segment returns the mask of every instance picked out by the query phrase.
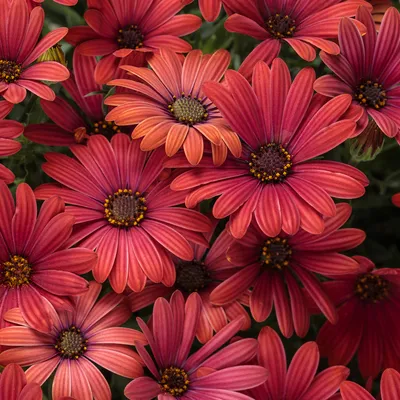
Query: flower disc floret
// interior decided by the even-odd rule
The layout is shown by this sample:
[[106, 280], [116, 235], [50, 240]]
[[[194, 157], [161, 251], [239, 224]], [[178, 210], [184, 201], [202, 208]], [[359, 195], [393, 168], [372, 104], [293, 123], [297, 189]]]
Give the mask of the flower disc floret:
[[194, 260], [190, 262], [183, 262], [179, 263], [176, 267], [176, 287], [182, 290], [187, 293], [197, 292], [198, 291], [205, 288], [211, 281], [210, 275], [204, 263], [198, 262]]
[[267, 240], [263, 245], [260, 259], [264, 265], [270, 268], [274, 269], [281, 270], [289, 265], [289, 261], [292, 255], [292, 251], [291, 247], [288, 243], [287, 239], [283, 239], [279, 237], [275, 237]]
[[375, 274], [367, 273], [362, 275], [357, 279], [355, 287], [355, 292], [358, 297], [362, 300], [368, 302], [377, 303], [383, 300], [388, 297], [389, 291], [389, 282], [384, 278]]
[[13, 61], [12, 61], [1, 59], [0, 62], [0, 81], [8, 83], [12, 83], [19, 79], [20, 76], [22, 72], [22, 65]]
[[166, 393], [173, 395], [171, 396], [179, 397], [183, 395], [188, 389], [189, 381], [188, 375], [184, 369], [178, 368], [172, 366], [165, 369], [162, 373], [160, 382], [161, 390]]
[[122, 29], [119, 29], [117, 39], [118, 44], [119, 48], [133, 49], [137, 49], [143, 47], [143, 43], [144, 37], [137, 25], [130, 25]]
[[288, 37], [292, 37], [296, 29], [295, 20], [288, 15], [282, 15], [278, 13], [272, 15], [267, 19], [266, 24], [266, 29], [274, 38], [279, 39]]
[[372, 80], [367, 80], [359, 85], [356, 89], [354, 95], [356, 100], [358, 100], [361, 105], [371, 107], [377, 109], [379, 109], [385, 106], [387, 101], [386, 93], [381, 83], [370, 81]]
[[63, 330], [59, 335], [55, 347], [61, 357], [66, 358], [73, 359], [77, 359], [85, 353], [87, 349], [87, 341], [82, 334], [80, 329], [72, 325], [70, 328]]
[[177, 121], [185, 123], [192, 125], [203, 121], [207, 119], [208, 115], [207, 111], [201, 102], [201, 99], [189, 96], [185, 96], [183, 93], [182, 97], [177, 99], [174, 95], [174, 102], [168, 106], [169, 111], [173, 114]]
[[27, 259], [21, 256], [17, 255], [10, 256], [10, 261], [3, 262], [0, 266], [0, 284], [13, 288], [21, 286], [25, 284], [29, 284], [32, 272], [32, 269]]

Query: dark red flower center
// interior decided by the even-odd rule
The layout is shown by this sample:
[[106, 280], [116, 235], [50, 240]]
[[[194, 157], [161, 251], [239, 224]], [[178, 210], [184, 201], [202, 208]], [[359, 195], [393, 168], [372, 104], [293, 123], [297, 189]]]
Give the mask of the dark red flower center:
[[143, 47], [143, 43], [144, 37], [139, 29], [137, 25], [130, 25], [118, 31], [117, 41], [120, 48], [137, 49]]
[[32, 269], [27, 259], [18, 255], [14, 255], [10, 256], [10, 260], [2, 263], [0, 266], [0, 285], [9, 286], [7, 287], [13, 288], [21, 286], [25, 284], [29, 284], [32, 272]]
[[200, 290], [205, 288], [211, 281], [210, 275], [206, 268], [204, 264], [194, 260], [190, 262], [183, 262], [176, 265], [176, 287], [188, 293], [196, 292]]
[[260, 260], [265, 265], [269, 268], [280, 270], [288, 266], [292, 253], [291, 248], [287, 240], [279, 237], [271, 238], [266, 240], [262, 248]]
[[355, 286], [355, 292], [358, 297], [362, 300], [368, 302], [376, 303], [384, 299], [388, 296], [389, 290], [389, 282], [384, 278], [375, 274], [367, 273], [358, 277]]
[[122, 133], [120, 127], [113, 122], [111, 121], [106, 121], [102, 120], [93, 124], [93, 129], [92, 133], [95, 134], [100, 134], [105, 136], [110, 139], [112, 136], [118, 133]]
[[358, 100], [361, 105], [376, 108], [374, 109], [379, 109], [385, 106], [387, 100], [385, 91], [381, 84], [369, 80], [363, 82], [356, 88], [354, 96], [356, 100]]
[[282, 15], [278, 13], [270, 16], [266, 22], [266, 28], [269, 33], [274, 37], [278, 39], [288, 37], [292, 37], [296, 29], [295, 20], [288, 15]]
[[147, 207], [145, 206], [146, 200], [139, 191], [134, 193], [129, 189], [120, 189], [112, 195], [109, 195], [104, 204], [105, 213], [105, 217], [112, 226], [125, 227], [137, 226], [143, 220]]
[[73, 359], [77, 359], [86, 352], [88, 340], [85, 339], [81, 332], [81, 330], [74, 326], [73, 326], [60, 332], [56, 342], [55, 347], [61, 357], [66, 358]]
[[2, 81], [8, 83], [12, 83], [16, 81], [20, 76], [22, 72], [22, 65], [15, 62], [1, 59], [0, 62], [0, 81]]
[[190, 382], [188, 375], [184, 369], [178, 368], [172, 366], [163, 370], [161, 374], [161, 379], [159, 382], [162, 391], [176, 397], [180, 397], [188, 390], [188, 386]]
[[188, 96], [182, 95], [183, 96], [177, 99], [174, 95], [174, 102], [167, 106], [171, 113], [176, 119], [177, 121], [191, 125], [201, 122], [207, 119], [208, 115], [206, 108], [203, 105], [200, 99]]
[[255, 177], [265, 183], [280, 182], [284, 180], [292, 166], [291, 155], [280, 145], [276, 143], [270, 143], [263, 146], [262, 145], [258, 151], [259, 152], [251, 153], [251, 159], [249, 162], [250, 173]]

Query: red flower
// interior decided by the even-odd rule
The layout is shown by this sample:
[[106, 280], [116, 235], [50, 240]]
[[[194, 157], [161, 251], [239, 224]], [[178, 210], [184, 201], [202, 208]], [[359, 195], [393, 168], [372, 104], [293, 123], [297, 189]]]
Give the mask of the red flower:
[[[186, 200], [187, 207], [191, 207], [203, 200], [219, 196], [213, 207], [213, 215], [217, 218], [230, 217], [230, 231], [235, 238], [243, 237], [253, 217], [266, 236], [275, 237], [282, 231], [292, 236], [301, 228], [313, 234], [321, 234], [324, 229], [323, 216], [335, 216], [336, 209], [331, 196], [342, 198], [355, 198], [363, 195], [368, 181], [364, 174], [352, 167], [341, 163], [322, 160], [311, 160], [335, 147], [355, 133], [356, 126], [354, 119], [360, 116], [353, 112], [350, 95], [343, 95], [320, 106], [321, 96], [313, 96], [314, 71], [310, 68], [302, 69], [292, 84], [288, 67], [282, 60], [276, 59], [270, 68], [263, 62], [258, 63], [255, 70], [252, 88], [242, 75], [234, 71], [226, 71], [226, 84], [206, 83], [204, 89], [206, 94], [220, 110], [225, 119], [245, 143], [241, 159], [229, 159], [221, 168], [214, 168], [212, 161], [206, 157], [199, 167], [191, 169], [175, 179], [171, 186], [173, 190], [193, 190]], [[182, 157], [178, 156], [165, 164], [170, 167], [190, 167]]]
[[322, 355], [327, 356], [331, 365], [342, 364], [348, 364], [357, 351], [359, 369], [365, 379], [370, 377], [375, 378], [382, 368], [392, 367], [398, 369], [400, 368], [400, 352], [396, 343], [400, 333], [400, 326], [396, 320], [400, 310], [399, 270], [390, 268], [374, 269], [374, 264], [364, 257], [354, 257], [360, 264], [360, 270], [359, 274], [349, 273], [337, 277], [332, 281], [323, 283], [323, 288], [326, 293], [339, 308], [338, 313], [339, 319], [336, 325], [326, 322], [319, 332], [317, 340]]
[[201, 13], [206, 21], [211, 22], [215, 21], [218, 17], [220, 13], [222, 5], [222, 0], [199, 0], [199, 6]]
[[304, 400], [308, 399], [323, 400], [329, 399], [333, 394], [337, 392], [341, 383], [345, 381], [350, 372], [349, 369], [343, 366], [336, 366], [325, 369], [316, 375], [319, 363], [320, 357], [317, 344], [314, 342], [308, 342], [302, 345], [294, 355], [288, 369], [286, 357], [285, 349], [277, 333], [269, 327], [264, 327], [261, 331], [258, 338], [259, 345], [258, 358], [259, 364], [265, 367], [269, 373], [269, 377], [263, 385], [249, 391], [255, 400]]
[[317, 55], [314, 46], [330, 54], [339, 54], [339, 48], [335, 42], [326, 39], [337, 39], [339, 22], [343, 16], [353, 17], [359, 5], [366, 5], [372, 10], [371, 6], [363, 0], [348, 0], [340, 5], [341, 0], [300, 0], [296, 1], [276, 0], [224, 0], [224, 5], [229, 7], [230, 13], [235, 13], [229, 16], [224, 27], [229, 31], [248, 35], [262, 41], [243, 62], [239, 70], [247, 79], [251, 78], [253, 68], [258, 61], [262, 60], [269, 64], [279, 55], [283, 41], [289, 44], [300, 57], [307, 61], [313, 61]]
[[214, 163], [220, 166], [225, 160], [229, 149], [235, 157], [239, 157], [241, 153], [241, 144], [237, 135], [229, 128], [216, 107], [207, 97], [202, 90], [203, 82], [212, 81], [217, 82], [221, 80], [230, 62], [230, 54], [224, 50], [218, 50], [212, 55], [203, 55], [200, 50], [189, 52], [182, 66], [179, 56], [168, 50], [162, 49], [158, 54], [154, 54], [148, 61], [153, 70], [128, 66], [121, 67], [145, 83], [140, 83], [125, 79], [120, 79], [109, 82], [108, 85], [114, 85], [133, 90], [132, 94], [126, 94], [111, 96], [106, 100], [106, 104], [116, 106], [107, 116], [106, 120], [112, 120], [121, 125], [127, 125], [138, 124], [132, 134], [133, 139], [144, 137], [141, 143], [141, 149], [145, 151], [152, 150], [165, 144], [166, 154], [171, 157], [182, 147], [189, 162], [193, 165], [199, 164], [203, 156], [204, 142], [211, 142], [211, 146]]
[[184, 53], [191, 50], [191, 45], [178, 37], [189, 34], [197, 30], [201, 24], [201, 20], [198, 16], [184, 14], [176, 15], [185, 5], [189, 4], [194, 0], [88, 0], [88, 9], [85, 13], [84, 17], [89, 27], [83, 26], [71, 28], [66, 40], [73, 45], [78, 45], [77, 50], [87, 56], [103, 56], [96, 69], [95, 74], [96, 82], [104, 84], [114, 78], [120, 59], [129, 56], [131, 65], [144, 66], [144, 54], [163, 48], [168, 48], [175, 52]]
[[398, 110], [400, 102], [400, 59], [398, 55], [400, 47], [400, 13], [392, 6], [385, 14], [379, 34], [377, 34], [372, 16], [365, 7], [360, 7], [357, 13], [357, 20], [363, 23], [367, 28], [367, 32], [363, 37], [351, 19], [343, 19], [340, 24], [339, 33], [339, 42], [342, 54], [335, 56], [321, 52], [321, 59], [337, 76], [326, 75], [320, 78], [315, 82], [314, 89], [321, 94], [331, 97], [345, 93], [352, 94], [354, 104], [360, 104], [363, 111], [362, 119], [364, 128], [368, 123], [368, 117], [372, 118], [387, 137], [394, 137], [399, 133], [400, 125], [400, 116]]
[[10, 191], [4, 182], [0, 182], [0, 327], [4, 326], [3, 316], [7, 310], [20, 306], [23, 317], [31, 326], [40, 331], [47, 332], [50, 328], [48, 300], [57, 308], [68, 308], [71, 304], [66, 296], [79, 295], [87, 291], [88, 282], [77, 275], [88, 272], [96, 262], [96, 256], [93, 252], [86, 249], [70, 249], [67, 243], [70, 238], [75, 218], [64, 212], [64, 204], [60, 198], [54, 197], [44, 202], [37, 217], [37, 205], [32, 189], [26, 184], [21, 184], [17, 187], [16, 196], [16, 206]]
[[42, 391], [40, 385], [36, 383], [28, 383], [24, 372], [21, 367], [16, 364], [9, 364], [0, 375], [0, 399], [9, 400], [42, 400]]
[[104, 282], [108, 277], [115, 292], [121, 293], [127, 285], [134, 291], [144, 290], [147, 276], [153, 282], [162, 282], [169, 286], [174, 283], [175, 269], [171, 257], [171, 253], [184, 260], [191, 261], [194, 257], [193, 249], [187, 240], [204, 243], [204, 236], [199, 232], [208, 232], [212, 227], [207, 217], [198, 212], [175, 206], [183, 203], [186, 193], [175, 193], [169, 189], [170, 179], [159, 181], [158, 178], [163, 169], [164, 153], [157, 150], [151, 154], [140, 151], [140, 141], [131, 141], [127, 135], [117, 133], [109, 143], [104, 136], [96, 135], [90, 138], [87, 146], [81, 145], [70, 146], [77, 160], [58, 153], [48, 153], [45, 157], [47, 161], [43, 166], [43, 170], [50, 176], [64, 186], [49, 184], [41, 186], [35, 191], [37, 198], [45, 199], [56, 194], [72, 205], [67, 207], [67, 212], [76, 217], [77, 226], [69, 243], [96, 250], [99, 258], [97, 265], [93, 269], [93, 275], [98, 282]]
[[153, 377], [139, 377], [127, 385], [125, 389], [125, 396], [131, 399], [151, 400], [155, 397], [164, 398], [173, 398], [182, 400], [207, 399], [252, 400], [247, 396], [235, 392], [261, 385], [267, 377], [267, 371], [263, 367], [251, 365], [241, 365], [255, 356], [258, 347], [256, 339], [242, 339], [230, 344], [216, 353], [216, 351], [237, 333], [243, 323], [241, 318], [235, 320], [224, 327], [205, 345], [193, 354], [189, 356], [201, 312], [201, 299], [197, 293], [193, 293], [187, 298], [186, 304], [181, 292], [177, 291], [172, 295], [170, 302], [162, 298], [156, 300], [152, 317], [152, 330], [139, 317], [137, 321], [148, 341], [152, 353], [152, 357], [141, 343], [136, 343], [136, 348]]
[[400, 207], [400, 193], [398, 193], [392, 196], [392, 201], [395, 206]]
[[308, 294], [312, 297], [322, 312], [332, 323], [336, 323], [337, 317], [335, 308], [315, 275], [340, 275], [349, 271], [356, 273], [359, 268], [358, 263], [351, 258], [338, 253], [356, 247], [365, 240], [365, 233], [357, 229], [339, 229], [349, 218], [351, 214], [351, 207], [343, 202], [337, 206], [337, 213], [335, 217], [325, 219], [325, 231], [319, 235], [313, 235], [301, 230], [296, 235], [289, 237], [282, 235], [274, 237], [266, 237], [264, 233], [259, 230], [255, 224], [251, 225], [247, 233], [242, 240], [235, 241], [227, 250], [227, 258], [233, 265], [241, 268], [238, 272], [221, 283], [211, 294], [210, 299], [213, 304], [222, 305], [233, 301], [244, 292], [253, 287], [250, 297], [250, 307], [253, 318], [258, 322], [262, 322], [268, 318], [274, 303], [279, 326], [284, 336], [289, 338], [293, 333], [293, 328], [298, 336], [303, 337], [307, 334], [310, 322], [306, 302], [298, 282], [300, 281]]
[[69, 70], [59, 63], [51, 61], [37, 63], [30, 66], [37, 58], [62, 39], [68, 32], [68, 28], [59, 28], [46, 35], [38, 42], [39, 37], [42, 31], [44, 19], [44, 12], [39, 6], [29, 12], [26, 0], [0, 0], [0, 11], [3, 19], [0, 29], [0, 95], [9, 102], [17, 104], [25, 99], [27, 90], [42, 98], [52, 101], [55, 97], [53, 90], [40, 81], [60, 82], [69, 78]]
[[[382, 400], [398, 400], [400, 397], [400, 374], [395, 369], [389, 368], [383, 372], [381, 380], [381, 385], [380, 391]], [[355, 383], [350, 381], [345, 381], [347, 382], [342, 383], [340, 387], [341, 399], [346, 400], [375, 400], [375, 398], [370, 394], [362, 387]]]
[[10, 310], [6, 316], [7, 320], [15, 325], [0, 330], [0, 344], [8, 347], [0, 356], [0, 364], [5, 365], [16, 363], [22, 366], [31, 366], [26, 372], [28, 382], [36, 382], [42, 385], [56, 370], [52, 388], [52, 399], [59, 400], [66, 395], [80, 400], [105, 399], [111, 400], [111, 391], [107, 381], [94, 363], [116, 374], [129, 378], [143, 376], [142, 359], [128, 347], [135, 343], [146, 344], [146, 340], [143, 334], [133, 329], [118, 327], [129, 319], [131, 315], [129, 308], [123, 301], [125, 296], [109, 293], [95, 303], [103, 286], [91, 281], [88, 293], [73, 298], [74, 306], [72, 310], [56, 312], [50, 305], [51, 312], [49, 316], [52, 329], [49, 333], [41, 333], [25, 322], [18, 309]]

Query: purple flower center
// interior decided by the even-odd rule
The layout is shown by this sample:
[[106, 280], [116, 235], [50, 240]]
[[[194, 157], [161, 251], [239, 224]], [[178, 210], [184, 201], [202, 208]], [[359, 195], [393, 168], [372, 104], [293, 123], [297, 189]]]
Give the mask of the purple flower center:
[[279, 237], [277, 237], [266, 240], [262, 248], [260, 260], [265, 265], [269, 268], [280, 270], [288, 266], [292, 253], [291, 248], [287, 241], [287, 239], [283, 239]]
[[141, 32], [136, 25], [130, 25], [122, 29], [119, 29], [118, 34], [117, 41], [120, 49], [124, 48], [133, 49], [137, 49], [143, 47], [143, 43], [144, 37]]
[[259, 152], [251, 153], [251, 159], [249, 162], [250, 173], [255, 177], [265, 183], [280, 182], [284, 180], [292, 166], [291, 155], [280, 145], [276, 143], [270, 143], [263, 146], [262, 145], [258, 151]]
[[183, 262], [176, 265], [176, 287], [188, 293], [197, 292], [200, 290], [205, 288], [211, 281], [210, 275], [206, 268], [204, 264], [194, 260], [190, 262]]
[[271, 35], [277, 39], [288, 37], [292, 37], [296, 29], [295, 20], [288, 15], [282, 15], [278, 13], [270, 16], [265, 24], [267, 30]]
[[118, 133], [122, 133], [120, 127], [113, 122], [111, 121], [106, 121], [102, 120], [93, 124], [93, 129], [92, 133], [95, 134], [100, 134], [108, 138], [109, 139], [114, 135]]
[[356, 88], [354, 96], [355, 98], [361, 105], [371, 107], [376, 109], [380, 109], [386, 105], [387, 98], [386, 97], [386, 93], [381, 84], [370, 80], [363, 82]]
[[190, 382], [187, 374], [185, 370], [171, 366], [171, 367], [164, 369], [161, 374], [161, 379], [159, 382], [162, 391], [170, 394], [173, 396], [180, 397], [188, 390], [188, 386]]
[[182, 95], [182, 97], [178, 99], [174, 96], [175, 101], [168, 106], [169, 111], [173, 114], [177, 121], [191, 125], [204, 121], [209, 116], [206, 109], [201, 102], [201, 99], [193, 98], [189, 96]]
[[56, 342], [55, 347], [61, 357], [65, 358], [74, 359], [78, 359], [81, 355], [85, 353], [87, 349], [87, 344], [88, 340], [86, 340], [79, 329], [74, 326], [69, 327], [71, 328], [61, 331], [58, 337]]
[[0, 62], [0, 81], [2, 81], [8, 83], [12, 83], [16, 81], [20, 76], [22, 72], [22, 65], [15, 62], [1, 59]]
[[13, 288], [21, 286], [25, 284], [29, 284], [32, 272], [32, 269], [28, 262], [28, 260], [23, 257], [16, 255], [12, 255], [14, 256], [10, 256], [10, 260], [0, 264], [0, 285], [9, 286], [7, 287]]
[[376, 303], [384, 299], [388, 296], [389, 290], [389, 284], [387, 280], [381, 276], [369, 273], [367, 273], [358, 277], [355, 286], [355, 294], [362, 300], [368, 302]]

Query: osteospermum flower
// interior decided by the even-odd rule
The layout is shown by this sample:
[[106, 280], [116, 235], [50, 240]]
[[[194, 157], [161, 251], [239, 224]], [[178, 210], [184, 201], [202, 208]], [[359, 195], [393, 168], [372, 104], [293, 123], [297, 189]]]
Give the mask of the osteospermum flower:
[[[243, 237], [253, 217], [266, 236], [275, 237], [282, 231], [293, 236], [300, 228], [317, 235], [324, 230], [323, 216], [335, 216], [336, 208], [331, 197], [353, 198], [362, 196], [368, 181], [364, 174], [346, 164], [322, 160], [311, 160], [340, 144], [356, 131], [350, 95], [343, 95], [319, 106], [319, 98], [313, 96], [314, 71], [310, 68], [302, 69], [292, 84], [288, 67], [282, 60], [278, 59], [273, 62], [271, 70], [264, 62], [256, 65], [252, 88], [242, 75], [234, 71], [226, 71], [226, 84], [208, 83], [204, 85], [206, 95], [214, 102], [230, 125], [245, 143], [241, 158], [237, 159], [229, 158], [223, 166], [215, 169], [208, 156], [198, 167], [185, 172], [174, 180], [171, 186], [173, 190], [192, 190], [186, 201], [187, 207], [192, 207], [202, 200], [220, 196], [213, 205], [213, 215], [217, 218], [230, 217], [230, 231], [235, 238]], [[184, 158], [178, 156], [165, 164], [171, 167], [189, 167]]]
[[366, 127], [369, 118], [373, 119], [385, 135], [393, 137], [399, 133], [400, 123], [398, 108], [400, 101], [400, 95], [398, 87], [400, 83], [400, 58], [398, 54], [400, 46], [400, 14], [393, 6], [385, 13], [379, 34], [377, 34], [372, 16], [365, 7], [360, 7], [357, 13], [357, 20], [365, 25], [368, 32], [362, 37], [353, 20], [343, 19], [340, 24], [339, 33], [340, 55], [336, 56], [321, 52], [321, 60], [334, 72], [336, 76], [327, 75], [320, 78], [315, 82], [314, 89], [319, 93], [331, 97], [346, 93], [351, 94], [355, 104], [360, 104], [364, 114], [361, 119]]
[[265, 367], [250, 365], [241, 365], [255, 356], [258, 347], [256, 339], [241, 339], [216, 352], [223, 345], [237, 333], [241, 326], [243, 320], [239, 318], [230, 323], [214, 336], [210, 341], [190, 356], [191, 349], [201, 312], [201, 299], [197, 293], [192, 293], [186, 301], [178, 290], [172, 296], [170, 302], [161, 297], [156, 300], [152, 317], [152, 326], [151, 330], [140, 317], [136, 320], [147, 339], [151, 349], [152, 357], [141, 343], [136, 343], [136, 348], [146, 365], [151, 375], [137, 378], [127, 385], [125, 389], [125, 396], [131, 399], [151, 400], [155, 397], [162, 398], [173, 398], [183, 400], [220, 399], [239, 400], [250, 400], [250, 397], [236, 393], [262, 384], [268, 376]]
[[98, 83], [106, 83], [113, 78], [121, 58], [130, 57], [131, 65], [144, 65], [144, 53], [152, 52], [162, 48], [168, 48], [177, 53], [184, 53], [191, 50], [191, 45], [179, 37], [189, 34], [197, 30], [201, 24], [201, 19], [194, 15], [183, 14], [175, 15], [186, 5], [192, 3], [193, 0], [150, 0], [146, 1], [128, 0], [88, 0], [88, 10], [83, 15], [89, 27], [75, 27], [71, 28], [66, 40], [73, 45], [78, 45], [77, 50], [86, 56], [103, 56], [96, 69], [95, 76]]
[[212, 55], [203, 55], [200, 50], [192, 51], [187, 55], [183, 65], [176, 54], [168, 50], [162, 49], [159, 53], [151, 56], [148, 61], [153, 70], [128, 66], [121, 67], [141, 80], [144, 84], [125, 79], [111, 81], [108, 85], [114, 85], [134, 90], [132, 94], [113, 95], [107, 98], [106, 104], [116, 106], [108, 115], [106, 119], [121, 125], [139, 124], [131, 134], [134, 139], [142, 137], [141, 149], [146, 151], [151, 150], [165, 144], [166, 154], [171, 157], [182, 147], [189, 162], [194, 165], [198, 164], [203, 157], [204, 141], [211, 143], [214, 164], [220, 165], [226, 160], [228, 148], [236, 158], [241, 155], [241, 144], [239, 138], [228, 126], [215, 106], [205, 94], [202, 89], [203, 83], [209, 81], [219, 82], [227, 69], [230, 62], [230, 54], [225, 50], [218, 50]]
[[49, 153], [45, 155], [47, 162], [43, 166], [43, 171], [64, 186], [54, 184], [42, 185], [35, 191], [37, 198], [44, 199], [57, 194], [68, 203], [67, 212], [75, 216], [77, 225], [70, 243], [96, 250], [99, 258], [97, 265], [93, 269], [93, 275], [98, 282], [103, 282], [108, 278], [114, 290], [120, 294], [127, 285], [134, 291], [139, 291], [144, 288], [147, 276], [152, 282], [162, 282], [170, 286], [175, 280], [175, 269], [171, 257], [171, 253], [189, 262], [194, 259], [193, 249], [187, 240], [204, 243], [205, 239], [201, 232], [208, 232], [212, 227], [207, 217], [198, 212], [175, 206], [183, 203], [185, 195], [172, 192], [169, 187], [170, 179], [159, 181], [158, 178], [163, 169], [164, 155], [162, 151], [156, 151], [151, 154], [142, 152], [138, 141], [131, 141], [127, 135], [117, 134], [109, 142], [104, 136], [96, 135], [90, 138], [87, 146], [81, 145], [70, 146], [76, 160], [58, 153]]
[[[400, 397], [400, 374], [395, 369], [389, 368], [383, 372], [380, 384], [380, 394], [382, 400], [398, 400]], [[347, 381], [342, 383], [340, 387], [341, 400], [375, 400], [375, 398], [366, 390], [355, 382]]]
[[361, 5], [365, 5], [372, 9], [370, 5], [363, 0], [347, 0], [344, 4], [339, 0], [326, 1], [322, 0], [302, 0], [288, 2], [284, 0], [247, 0], [243, 1], [233, 0], [224, 0], [224, 5], [229, 7], [231, 14], [225, 23], [225, 28], [229, 31], [248, 35], [262, 41], [248, 56], [238, 70], [247, 78], [251, 78], [254, 65], [261, 60], [269, 64], [279, 55], [283, 41], [288, 43], [300, 57], [307, 61], [313, 61], [316, 56], [315, 47], [325, 51], [330, 54], [339, 54], [339, 48], [335, 42], [327, 39], [337, 39], [339, 22], [343, 16], [351, 17], [355, 15], [357, 8]]
[[269, 372], [269, 376], [267, 380], [263, 385], [249, 391], [255, 400], [303, 400], [310, 399], [327, 400], [338, 391], [340, 384], [346, 380], [350, 373], [349, 369], [343, 366], [336, 366], [328, 368], [316, 374], [318, 368], [320, 357], [318, 347], [315, 342], [308, 342], [302, 345], [297, 351], [293, 357], [288, 368], [287, 363], [285, 349], [277, 333], [269, 327], [264, 327], [260, 332], [258, 339], [259, 344], [258, 357], [259, 364], [265, 367]]
[[392, 196], [392, 201], [395, 206], [400, 207], [400, 193], [398, 193]]
[[399, 312], [400, 287], [399, 282], [400, 269], [387, 268], [375, 269], [373, 263], [364, 257], [354, 257], [360, 264], [360, 273], [350, 273], [335, 277], [333, 281], [323, 283], [323, 289], [326, 293], [338, 307], [338, 321], [336, 325], [326, 322], [320, 330], [316, 340], [320, 348], [322, 356], [327, 356], [331, 365], [341, 364], [347, 365], [357, 352], [358, 364], [362, 376], [366, 379], [370, 377], [375, 378], [382, 368], [400, 368], [400, 352], [395, 342], [400, 333], [400, 326], [397, 322], [396, 316]]
[[27, 90], [38, 96], [47, 100], [54, 100], [55, 96], [53, 90], [41, 81], [61, 82], [69, 78], [69, 70], [58, 62], [49, 61], [30, 65], [51, 47], [60, 41], [68, 32], [68, 28], [57, 28], [46, 35], [38, 42], [43, 27], [44, 17], [44, 11], [39, 7], [35, 7], [30, 13], [26, 0], [0, 0], [0, 11], [3, 19], [0, 31], [1, 44], [0, 49], [0, 95], [9, 102], [17, 104], [25, 99]]
[[357, 273], [359, 267], [357, 261], [338, 252], [354, 248], [365, 240], [365, 233], [358, 229], [339, 229], [349, 218], [351, 214], [351, 207], [343, 202], [337, 206], [337, 212], [335, 217], [325, 219], [325, 229], [323, 233], [318, 235], [313, 235], [301, 230], [296, 235], [289, 237], [281, 234], [274, 237], [266, 237], [264, 233], [259, 230], [255, 224], [251, 225], [247, 233], [242, 240], [235, 241], [227, 250], [227, 257], [230, 262], [241, 269], [218, 286], [210, 295], [211, 303], [219, 305], [229, 303], [253, 286], [249, 302], [252, 315], [257, 322], [262, 322], [268, 317], [274, 304], [279, 326], [284, 336], [291, 337], [294, 328], [297, 335], [302, 337], [307, 334], [310, 322], [310, 315], [307, 308], [306, 300], [303, 296], [298, 281], [302, 285], [331, 323], [338, 321], [334, 305], [324, 291], [315, 274], [324, 275], [338, 275], [349, 272]]
[[73, 310], [56, 312], [51, 306], [50, 320], [52, 328], [50, 332], [45, 334], [37, 331], [24, 321], [18, 309], [12, 310], [6, 316], [7, 320], [15, 325], [0, 330], [0, 344], [8, 347], [0, 356], [0, 364], [16, 363], [22, 366], [31, 366], [26, 372], [28, 382], [36, 382], [42, 385], [56, 370], [52, 388], [52, 399], [57, 400], [67, 395], [80, 400], [111, 399], [111, 393], [108, 383], [95, 364], [123, 377], [134, 378], [143, 375], [142, 361], [138, 355], [128, 347], [135, 343], [146, 344], [146, 340], [143, 334], [133, 329], [118, 327], [129, 319], [131, 314], [129, 308], [124, 302], [124, 296], [113, 293], [109, 293], [96, 302], [101, 291], [101, 285], [92, 281], [87, 293], [73, 299], [74, 305]]
[[34, 382], [28, 383], [24, 372], [20, 366], [16, 364], [9, 364], [0, 375], [0, 399], [9, 400], [42, 400], [42, 391], [40, 385]]
[[71, 235], [75, 217], [64, 212], [64, 202], [59, 198], [54, 197], [44, 202], [38, 215], [35, 197], [31, 188], [26, 184], [21, 184], [17, 187], [15, 204], [11, 193], [4, 182], [0, 182], [0, 323], [0, 327], [4, 327], [4, 321], [2, 317], [9, 308], [20, 307], [22, 315], [27, 322], [36, 329], [45, 332], [52, 328], [49, 319], [49, 309], [46, 299], [57, 308], [67, 308], [71, 305], [67, 296], [82, 294], [87, 291], [88, 284], [86, 280], [76, 275], [88, 272], [96, 262], [96, 255], [88, 249], [70, 249], [67, 243]]

